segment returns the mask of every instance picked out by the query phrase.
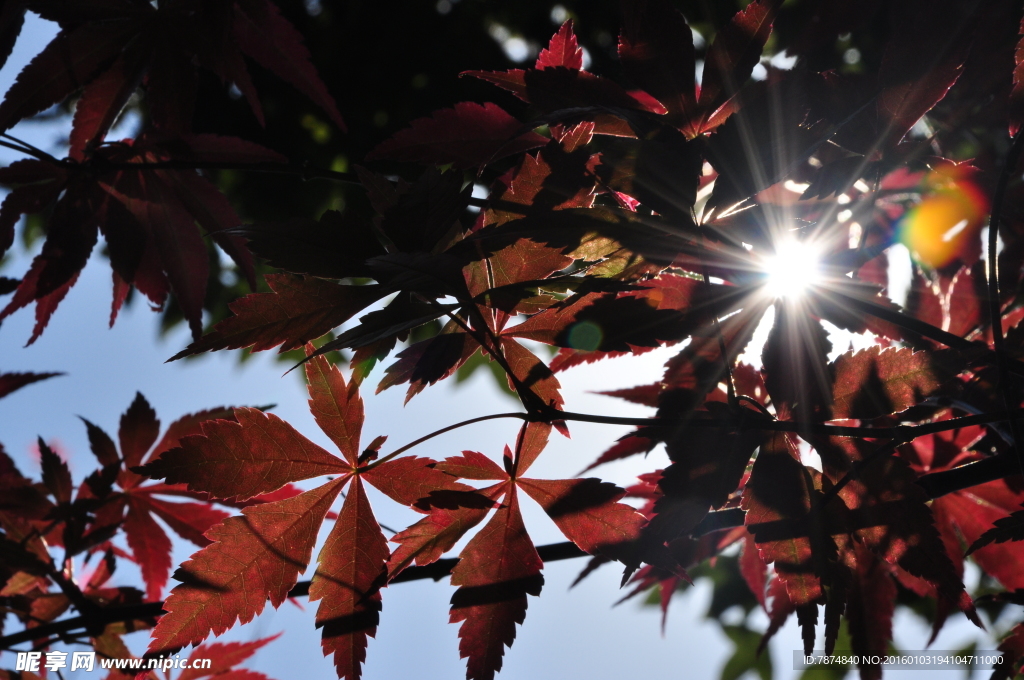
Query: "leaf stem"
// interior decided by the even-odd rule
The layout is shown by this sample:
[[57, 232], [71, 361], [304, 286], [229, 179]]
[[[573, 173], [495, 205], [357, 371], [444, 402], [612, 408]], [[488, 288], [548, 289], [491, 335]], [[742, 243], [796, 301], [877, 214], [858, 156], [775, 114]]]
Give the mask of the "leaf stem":
[[527, 414], [515, 412], [508, 412], [478, 417], [462, 421], [445, 427], [430, 433], [414, 441], [409, 443], [382, 457], [372, 462], [363, 468], [364, 471], [372, 469], [390, 460], [416, 446], [440, 435], [459, 428], [473, 424], [486, 421], [505, 418], [515, 418], [523, 420], [529, 419]]

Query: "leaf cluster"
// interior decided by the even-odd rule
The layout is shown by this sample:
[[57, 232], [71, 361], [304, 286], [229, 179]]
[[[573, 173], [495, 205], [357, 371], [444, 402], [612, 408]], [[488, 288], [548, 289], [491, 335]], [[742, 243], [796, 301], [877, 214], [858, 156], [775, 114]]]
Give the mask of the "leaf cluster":
[[[795, 614], [808, 652], [822, 623], [827, 652], [843, 634], [859, 655], [888, 650], [896, 604], [910, 597], [931, 602], [933, 638], [955, 611], [984, 627], [962, 577], [967, 556], [1010, 594], [1023, 588], [1019, 430], [1024, 372], [1024, 236], [1020, 181], [1022, 49], [1005, 23], [1019, 24], [1019, 9], [1006, 2], [787, 3], [758, 0], [717, 17], [702, 46], [689, 15], [667, 0], [622, 2], [614, 74], [591, 71], [571, 18], [523, 68], [462, 71], [463, 78], [508, 103], [460, 101], [413, 120], [368, 151], [353, 171], [303, 166], [253, 140], [196, 129], [204, 78], [234, 87], [260, 126], [268, 121], [250, 63], [298, 89], [342, 133], [346, 126], [298, 31], [269, 0], [24, 2], [3, 5], [0, 37], [15, 35], [26, 10], [58, 23], [61, 32], [29, 63], [0, 103], [0, 132], [76, 95], [67, 156], [59, 159], [4, 134], [2, 143], [29, 156], [1, 169], [0, 250], [10, 248], [21, 215], [46, 215], [43, 249], [10, 293], [0, 319], [35, 303], [37, 339], [103, 234], [114, 278], [112, 321], [132, 288], [160, 307], [172, 296], [194, 337], [172, 360], [219, 350], [303, 352], [310, 411], [337, 452], [322, 449], [277, 416], [247, 407], [207, 410], [178, 420], [161, 436], [156, 416], [141, 395], [125, 412], [115, 439], [85, 421], [98, 468], [76, 489], [62, 457], [40, 439], [42, 480], [32, 482], [3, 457], [3, 600], [40, 649], [72, 629], [67, 609], [96, 649], [123, 649], [120, 634], [151, 627], [150, 656], [197, 644], [301, 593], [318, 602], [315, 623], [340, 678], [357, 678], [383, 614], [383, 591], [413, 574], [448, 575], [456, 587], [450, 611], [470, 680], [493, 679], [544, 582], [542, 555], [592, 556], [582, 575], [617, 560], [630, 597], [657, 587], [665, 611], [675, 590], [715, 559], [750, 591], [734, 603], [764, 609], [770, 622], [760, 648]], [[384, 454], [384, 435], [362, 446], [363, 386], [377, 364], [386, 364], [376, 392], [406, 384], [406, 399], [483, 361], [495, 366], [522, 408], [450, 425]], [[664, 447], [664, 460], [627, 489], [595, 478], [541, 479], [526, 476], [555, 431], [567, 436], [573, 421], [633, 426], [586, 469]], [[217, 183], [218, 172], [259, 172], [334, 180], [356, 188], [344, 207], [244, 221]], [[654, 409], [648, 418], [572, 412], [558, 372], [662, 348], [672, 351], [661, 376], [605, 394]], [[407, 451], [442, 432], [497, 417], [523, 421], [515, 440], [491, 455], [469, 449], [437, 461]], [[202, 333], [211, 256], [203, 234], [231, 257], [256, 290], [258, 262], [267, 288], [230, 302], [231, 314]], [[800, 295], [771, 293], [770, 264], [795, 241], [820, 252], [819, 278]], [[527, 497], [542, 507], [570, 544], [537, 550], [526, 529], [520, 505]], [[771, 669], [751, 643], [759, 634], [737, 625], [724, 630], [738, 648], [724, 676]], [[368, 500], [367, 486], [417, 514], [417, 521], [387, 536]], [[892, 300], [889, 262], [901, 241], [914, 257], [907, 300]], [[172, 573], [177, 585], [160, 601], [171, 574], [171, 542], [161, 523], [201, 548]], [[119, 558], [138, 563], [147, 591], [106, 586]], [[143, 107], [145, 125], [133, 139], [106, 139], [128, 105]], [[1024, 655], [1020, 625], [1001, 644], [1009, 657], [992, 677], [1011, 677]], [[49, 374], [0, 375], [2, 396]], [[834, 340], [866, 333], [871, 347], [842, 352]], [[300, 584], [324, 525], [328, 528], [311, 580]], [[341, 349], [350, 353], [349, 378], [326, 357]], [[840, 48], [849, 68], [826, 68], [826, 53]], [[881, 667], [863, 662], [860, 677], [879, 678]], [[534, 351], [539, 343], [557, 349], [549, 362]], [[758, 327], [768, 330], [762, 348], [752, 347]], [[769, 54], [796, 57], [785, 70]], [[88, 579], [75, 570], [99, 559]], [[456, 560], [443, 557], [467, 537]]]

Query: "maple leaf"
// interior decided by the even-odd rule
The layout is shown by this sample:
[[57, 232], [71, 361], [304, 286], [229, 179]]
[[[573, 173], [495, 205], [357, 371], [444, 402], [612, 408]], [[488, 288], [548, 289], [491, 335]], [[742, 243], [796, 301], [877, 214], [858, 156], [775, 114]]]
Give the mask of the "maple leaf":
[[952, 383], [956, 375], [928, 352], [914, 352], [909, 349], [884, 349], [873, 347], [866, 350], [841, 355], [830, 366], [833, 387], [832, 402], [832, 419], [868, 419], [905, 410], [929, 397], [939, 394]]
[[[516, 384], [512, 380], [512, 375], [529, 393], [526, 398], [539, 402], [534, 405], [546, 408], [560, 409], [564, 402], [560, 392], [560, 383], [547, 366], [523, 345], [511, 338], [500, 337], [500, 348], [512, 372], [509, 378], [509, 388], [516, 391]], [[558, 427], [566, 432], [564, 423]]]
[[[40, 112], [61, 101], [84, 83], [91, 81], [115, 58], [129, 37], [138, 32], [143, 24], [142, 17], [121, 16], [119, 20], [97, 23], [87, 23], [70, 30], [62, 30], [22, 71], [0, 104], [0, 129], [6, 131], [20, 120]], [[75, 55], [69, 60], [66, 55]]]
[[451, 583], [460, 587], [452, 597], [451, 623], [460, 623], [460, 657], [467, 658], [467, 680], [491, 680], [501, 668], [505, 646], [511, 646], [515, 638], [515, 625], [524, 622], [527, 606], [526, 595], [539, 595], [544, 582], [541, 572], [543, 564], [524, 527], [514, 484], [501, 484], [508, 487], [506, 499], [490, 520], [470, 541], [460, 555], [460, 561], [452, 572]]
[[993, 526], [972, 543], [965, 554], [968, 555], [985, 546], [994, 543], [1001, 543], [1024, 540], [1024, 511], [1017, 511], [997, 520]]
[[[242, 508], [242, 515], [230, 517], [205, 533], [211, 543], [192, 556], [174, 575], [181, 582], [165, 601], [168, 612], [156, 627], [150, 652], [165, 651], [221, 633], [239, 620], [246, 623], [263, 610], [267, 600], [279, 607], [311, 558], [318, 530], [335, 499], [348, 484], [343, 507], [320, 554], [309, 597], [321, 601], [317, 615], [325, 654], [332, 654], [340, 678], [359, 678], [369, 635], [374, 636], [381, 608], [379, 591], [397, 571], [383, 535], [365, 496], [364, 481], [400, 503], [413, 506], [432, 503], [436, 494], [472, 495], [470, 487], [457, 483], [454, 477], [434, 468], [434, 460], [412, 457], [372, 462], [383, 438], [372, 443], [368, 452], [359, 452], [364, 409], [354, 383], [347, 384], [339, 370], [307, 344], [306, 373], [310, 397], [310, 409], [319, 426], [338, 447], [343, 457], [336, 457], [313, 444], [282, 421], [251, 409], [235, 409], [236, 422], [216, 421], [202, 425], [202, 434], [182, 437], [180, 448], [169, 450], [137, 472], [188, 483], [189, 488], [222, 497], [242, 499], [271, 491], [291, 482], [326, 474], [337, 478], [302, 494]], [[476, 504], [485, 513], [492, 503]], [[427, 548], [418, 546], [417, 556]]]
[[26, 7], [24, 2], [9, 2], [0, 9], [0, 68], [2, 68], [13, 49], [14, 45], [24, 23]]
[[322, 628], [324, 654], [333, 653], [335, 665], [340, 678], [359, 678], [367, 642], [366, 637], [375, 635], [381, 606], [379, 588], [383, 586], [388, 574], [386, 564], [390, 555], [386, 541], [367, 501], [361, 479], [357, 476], [350, 485], [339, 517], [321, 552], [317, 569], [309, 595], [311, 601], [322, 600], [316, 615], [317, 628]]
[[234, 35], [240, 48], [249, 56], [282, 79], [293, 85], [326, 112], [333, 122], [344, 131], [346, 127], [334, 101], [312, 65], [309, 52], [302, 43], [302, 37], [294, 27], [280, 15], [278, 8], [268, 0], [238, 0], [234, 5]]
[[573, 23], [570, 19], [565, 21], [559, 29], [552, 37], [547, 47], [542, 49], [535, 64], [535, 68], [539, 69], [561, 67], [577, 70], [583, 70], [583, 51], [579, 45], [573, 30]]
[[757, 0], [733, 16], [729, 22], [717, 32], [707, 52], [705, 69], [707, 74], [702, 80], [698, 104], [706, 111], [701, 129], [706, 129], [706, 123], [749, 77], [771, 32], [772, 22], [781, 4], [778, 0]]
[[466, 362], [479, 347], [479, 344], [453, 322], [449, 322], [437, 336], [411, 345], [397, 355], [397, 361], [386, 369], [386, 373], [378, 385], [378, 393], [389, 387], [407, 382], [410, 383], [406, 398], [406, 402], [429, 385], [451, 376], [462, 365]]
[[244, 508], [242, 517], [230, 517], [205, 533], [212, 543], [195, 554], [178, 568], [173, 577], [182, 583], [175, 587], [165, 602], [167, 611], [154, 630], [149, 652], [156, 653], [199, 643], [212, 632], [218, 636], [239, 621], [246, 623], [262, 611], [268, 599], [277, 608], [286, 598], [287, 594], [309, 562], [320, 524], [347, 479], [341, 478], [290, 499]]
[[265, 259], [273, 266], [294, 273], [326, 278], [340, 279], [352, 276], [369, 276], [370, 272], [366, 262], [372, 258], [386, 253], [373, 232], [347, 212], [328, 210], [317, 221], [297, 218], [284, 223], [260, 222], [239, 227], [236, 232], [247, 240], [246, 246], [255, 254]]
[[666, 0], [646, 0], [642, 2], [621, 3], [624, 11], [623, 26], [618, 45], [619, 57], [629, 78], [663, 104], [676, 125], [685, 125], [690, 136], [697, 135], [697, 128], [692, 125], [692, 116], [696, 109], [696, 81], [692, 31], [681, 13]]
[[267, 275], [265, 279], [273, 292], [252, 294], [234, 302], [229, 306], [235, 315], [217, 324], [211, 332], [174, 356], [172, 360], [211, 350], [253, 347], [253, 351], [261, 351], [281, 345], [280, 351], [289, 351], [323, 335], [384, 295], [385, 291], [376, 286], [342, 286], [321, 280], [283, 275]]
[[852, 481], [839, 491], [839, 495], [851, 512], [850, 519], [856, 537], [882, 558], [933, 584], [941, 598], [959, 607], [973, 623], [981, 627], [971, 599], [964, 590], [961, 578], [934, 523], [934, 515], [927, 505], [927, 495], [913, 481], [915, 476], [908, 463], [900, 458], [889, 456], [877, 460], [857, 471], [859, 480]]
[[435, 111], [432, 117], [414, 120], [409, 129], [401, 131], [378, 146], [367, 155], [367, 160], [389, 159], [430, 164], [451, 164], [459, 170], [482, 165], [547, 144], [548, 139], [533, 132], [522, 133], [524, 125], [493, 103], [479, 104], [461, 101], [452, 108]]
[[820, 413], [828, 413], [832, 405], [827, 355], [831, 349], [831, 343], [825, 330], [820, 324], [803, 316], [788, 304], [777, 306], [775, 321], [762, 352], [764, 383], [777, 409], [784, 407], [801, 419], [811, 418]]
[[64, 375], [64, 373], [57, 372], [43, 373], [26, 373], [0, 373], [0, 398], [8, 395], [24, 386], [53, 377]]
[[1024, 655], [1024, 624], [1017, 624], [1000, 643], [998, 649], [1005, 654], [998, 664], [994, 664], [991, 680], [1008, 680], [1016, 675], [1020, 668], [1020, 662]]
[[614, 82], [586, 71], [562, 67], [544, 69], [512, 70], [504, 72], [469, 71], [460, 74], [479, 78], [514, 93], [518, 97], [547, 111], [596, 106], [618, 113], [617, 109], [648, 111], [659, 113], [663, 110], [657, 103], [644, 100], [631, 94]]
[[237, 408], [234, 412], [235, 421], [213, 421], [202, 425], [202, 434], [183, 438], [180, 447], [166, 452], [147, 465], [133, 469], [136, 473], [172, 484], [186, 483], [190, 490], [209, 493], [214, 497], [244, 500], [277, 490], [288, 483], [327, 474], [337, 474], [349, 470], [350, 466], [309, 441], [277, 416], [249, 408]]
[[641, 436], [631, 435], [627, 435], [603, 453], [591, 464], [584, 468], [582, 472], [586, 472], [602, 464], [641, 453], [648, 453], [656, 446], [657, 442], [651, 440]]
[[475, 493], [462, 483], [428, 497], [427, 517], [390, 539], [398, 545], [388, 563], [388, 579], [394, 579], [408, 564], [429, 564], [454, 545], [469, 529], [481, 522], [493, 506], [500, 500], [497, 511], [480, 531], [469, 541], [452, 573], [452, 583], [461, 587], [453, 596], [451, 622], [460, 623], [461, 655], [468, 658], [467, 678], [491, 678], [501, 667], [504, 646], [511, 646], [515, 636], [515, 625], [525, 620], [526, 594], [538, 594], [542, 585], [541, 562], [524, 528], [516, 489], [524, 491], [541, 505], [567, 538], [589, 553], [624, 561], [635, 569], [640, 560], [639, 531], [647, 519], [630, 507], [618, 502], [626, 491], [595, 479], [543, 480], [521, 477], [545, 447], [552, 425], [531, 422], [521, 429], [515, 453], [506, 447], [503, 468], [484, 455], [470, 450], [436, 464], [436, 471], [458, 478], [499, 482]]
[[[1016, 521], [1008, 518], [1022, 506], [1021, 494], [1002, 479], [949, 494], [933, 501], [933, 512], [943, 512], [971, 549], [971, 555], [977, 564], [1006, 588], [1013, 589], [1024, 587], [1024, 577], [1017, 565], [1024, 546], [1017, 542], [979, 541], [990, 531], [993, 538], [1003, 535], [1002, 526], [1011, 532], [1010, 523]], [[963, 557], [962, 549], [958, 546], [957, 557]]]
[[453, 548], [457, 541], [485, 518], [496, 503], [466, 487], [464, 491], [432, 495], [427, 516], [394, 535], [390, 540], [398, 544], [392, 552], [387, 565], [389, 580], [393, 579], [412, 563], [422, 566], [435, 562], [445, 553]]
[[0, 181], [13, 187], [0, 205], [0, 253], [5, 253], [13, 243], [15, 225], [22, 214], [37, 212], [57, 199], [64, 186], [66, 179], [66, 172], [61, 168], [50, 163], [34, 159], [21, 159], [0, 170]]
[[809, 472], [796, 460], [794, 444], [788, 435], [780, 433], [770, 437], [756, 459], [742, 501], [742, 506], [746, 512], [745, 524], [757, 543], [762, 561], [767, 564], [774, 563], [777, 576], [784, 584], [790, 602], [796, 607], [813, 603], [822, 595], [820, 568], [814, 561], [814, 553], [827, 553], [836, 551], [830, 537], [811, 537], [803, 527], [810, 512], [815, 492]]
[[606, 556], [624, 562], [627, 566], [638, 567], [636, 542], [639, 538], [642, 526], [646, 524], [646, 518], [629, 506], [618, 502], [625, 495], [625, 490], [594, 478], [571, 480], [542, 480], [522, 478], [517, 481], [518, 486], [539, 504], [557, 525], [564, 535], [589, 554]]
[[848, 622], [851, 650], [862, 657], [858, 662], [861, 678], [877, 680], [882, 677], [881, 664], [872, 664], [869, 660], [873, 654], [885, 653], [892, 639], [892, 619], [895, 607], [897, 592], [896, 584], [891, 575], [892, 568], [883, 560], [874, 557], [865, 546], [858, 544], [855, 549], [856, 561], [846, 595], [847, 599], [844, 612]]
[[[720, 508], [737, 488], [753, 452], [763, 441], [763, 435], [755, 430], [727, 431], [717, 428], [689, 427], [684, 423], [668, 432], [659, 432], [654, 428], [646, 428], [640, 431], [644, 436], [664, 441], [672, 464], [664, 469], [658, 485], [663, 495], [655, 502], [654, 510], [657, 514], [648, 527], [647, 531], [666, 541], [688, 534], [707, 514], [711, 508]], [[726, 405], [707, 403], [709, 413], [697, 412], [692, 415], [698, 419], [709, 415], [721, 417], [730, 413], [729, 408], [711, 408]], [[756, 418], [761, 415], [751, 412], [745, 417]], [[671, 408], [670, 401], [666, 399], [665, 406]]]
[[[102, 140], [135, 89], [144, 82], [156, 128], [189, 132], [197, 85], [196, 66], [201, 64], [227, 82], [238, 83], [261, 123], [264, 115], [242, 57], [243, 52], [298, 89], [320, 106], [343, 131], [345, 126], [334, 101], [317, 74], [296, 29], [281, 17], [277, 7], [265, 0], [240, 0], [192, 9], [173, 4], [155, 6], [120, 3], [76, 13], [70, 6], [36, 3], [47, 18], [57, 21], [63, 30], [24, 68], [0, 105], [0, 129], [7, 130], [18, 121], [55, 105], [85, 86], [76, 107], [71, 136], [71, 158], [81, 160]], [[212, 24], [227, 30], [221, 35], [209, 29]]]
[[[1011, 93], [1010, 103], [1011, 107], [1010, 134], [1016, 136], [1024, 120], [1024, 109], [1022, 105], [1024, 101], [1024, 39], [1017, 44], [1014, 56], [1015, 60], [1015, 67], [1013, 73], [1013, 87]], [[1024, 19], [1022, 19], [1020, 34], [1024, 35]]]
[[[707, 290], [696, 280], [681, 276], [665, 275], [647, 282], [638, 290], [615, 294], [588, 293], [570, 298], [531, 317], [526, 321], [506, 331], [506, 335], [540, 341], [559, 346], [605, 352], [614, 351], [638, 353], [640, 348], [677, 343], [709, 320], [707, 315], [716, 303], [708, 299]], [[693, 308], [700, 311], [686, 313]]]
[[220, 676], [226, 674], [230, 680], [262, 680], [263, 676], [257, 673], [239, 676], [233, 675], [242, 672], [234, 667], [248, 659], [264, 646], [280, 637], [280, 633], [273, 636], [257, 639], [249, 642], [211, 643], [198, 646], [189, 656], [189, 661], [196, 659], [209, 659], [213, 662], [209, 668], [202, 668], [194, 667], [190, 664], [177, 676], [176, 680], [194, 680], [209, 676]]
[[658, 405], [663, 386], [660, 382], [629, 388], [598, 392], [600, 394], [620, 398], [630, 402], [656, 408]]
[[[523, 212], [532, 212], [540, 208], [561, 209], [590, 207], [593, 203], [595, 180], [593, 173], [596, 158], [584, 147], [591, 140], [594, 128], [592, 123], [583, 122], [567, 133], [561, 140], [553, 139], [536, 155], [526, 154], [516, 168], [499, 178], [492, 189], [491, 201], [497, 205], [488, 208], [483, 217], [482, 225], [502, 224], [519, 218]], [[502, 271], [493, 286], [498, 286], [525, 279], [542, 278], [551, 272], [535, 275], [531, 272], [523, 272], [519, 278], [512, 278], [513, 271]], [[509, 204], [522, 205], [521, 212]]]
[[[805, 127], [794, 122], [814, 116], [809, 103], [810, 93], [822, 88], [822, 76], [783, 72], [773, 74], [773, 84], [755, 83], [741, 96], [745, 100], [737, 112], [732, 110], [739, 97], [734, 97], [718, 109], [718, 113], [705, 123], [706, 127], [718, 127], [708, 139], [706, 159], [718, 173], [712, 194], [704, 211], [705, 216], [711, 215], [710, 208], [727, 208], [784, 179], [823, 141], [821, 126]], [[763, 10], [763, 3], [751, 3], [752, 12]]]
[[199, 496], [200, 502], [169, 502], [158, 497], [165, 495], [184, 495], [184, 487], [163, 484], [143, 485], [143, 479], [131, 469], [178, 446], [183, 438], [200, 432], [202, 423], [213, 418], [232, 417], [230, 409], [218, 408], [187, 415], [173, 422], [160, 437], [160, 424], [155, 412], [139, 393], [129, 408], [121, 417], [117, 444], [100, 428], [84, 418], [91, 450], [104, 470], [112, 470], [121, 491], [107, 494], [96, 514], [94, 526], [85, 536], [100, 535], [107, 530], [121, 525], [135, 561], [140, 567], [149, 599], [159, 600], [170, 572], [172, 545], [170, 539], [155, 518], [160, 518], [178, 535], [200, 546], [209, 544], [203, 533], [229, 515], [222, 510], [212, 507], [205, 496]]
[[[923, 114], [943, 98], [959, 77], [968, 53], [970, 42], [962, 39], [962, 32], [971, 28], [971, 23], [949, 22], [949, 16], [962, 15], [962, 8], [951, 2], [945, 2], [924, 16], [904, 15], [897, 30], [915, 38], [911, 41], [891, 40], [887, 43], [878, 72], [880, 91], [876, 104], [879, 122], [886, 125], [882, 137], [885, 144], [895, 146]], [[952, 14], [943, 14], [946, 9]]]
[[57, 305], [75, 282], [102, 230], [106, 239], [115, 280], [114, 319], [131, 283], [160, 307], [170, 290], [174, 292], [196, 338], [201, 333], [201, 315], [207, 285], [208, 253], [197, 223], [235, 260], [251, 285], [256, 285], [252, 259], [237, 236], [224, 231], [241, 223], [231, 206], [215, 186], [191, 170], [131, 170], [122, 166], [179, 159], [199, 162], [228, 158], [281, 162], [282, 157], [258, 145], [211, 135], [191, 135], [171, 143], [157, 133], [95, 149], [96, 159], [116, 165], [115, 170], [101, 173], [85, 172], [83, 165], [71, 163], [49, 171], [44, 160], [25, 160], [13, 164], [0, 173], [0, 181], [16, 185], [0, 210], [0, 246], [7, 241], [18, 215], [38, 212], [55, 203], [42, 253], [35, 258], [8, 305], [0, 313], [0, 319], [35, 301], [37, 322], [30, 344], [39, 336]]

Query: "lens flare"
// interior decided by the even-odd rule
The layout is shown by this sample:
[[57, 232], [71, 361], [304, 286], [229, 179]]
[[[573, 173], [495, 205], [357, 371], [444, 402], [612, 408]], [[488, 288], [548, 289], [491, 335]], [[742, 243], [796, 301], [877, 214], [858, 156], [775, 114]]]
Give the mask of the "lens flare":
[[949, 166], [931, 171], [925, 179], [925, 198], [902, 217], [897, 228], [897, 239], [906, 246], [916, 261], [932, 268], [941, 268], [968, 254], [972, 247], [978, 247], [977, 235], [989, 210], [989, 204], [986, 196], [972, 180], [973, 169], [962, 166]]
[[766, 275], [765, 286], [766, 293], [773, 298], [788, 297], [798, 297], [821, 280], [820, 251], [808, 242], [787, 239], [776, 245], [775, 253], [764, 261], [764, 271]]

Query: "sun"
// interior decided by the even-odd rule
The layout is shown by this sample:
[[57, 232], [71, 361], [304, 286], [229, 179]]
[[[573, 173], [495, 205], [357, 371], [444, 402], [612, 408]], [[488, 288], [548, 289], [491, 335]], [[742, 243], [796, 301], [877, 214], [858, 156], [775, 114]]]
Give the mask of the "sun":
[[794, 298], [802, 296], [806, 291], [820, 282], [822, 277], [820, 258], [820, 250], [807, 242], [794, 239], [787, 239], [777, 243], [773, 254], [765, 258], [763, 265], [765, 277], [765, 293], [773, 298]]

